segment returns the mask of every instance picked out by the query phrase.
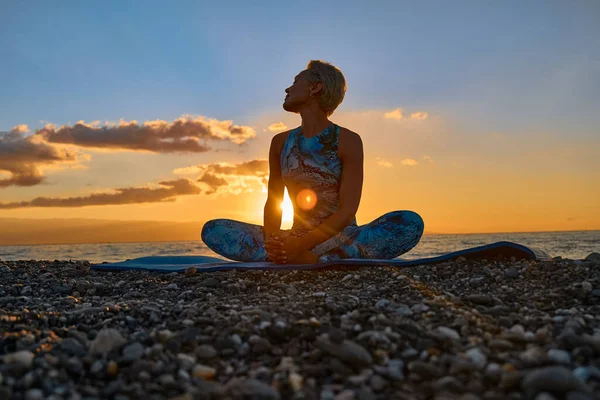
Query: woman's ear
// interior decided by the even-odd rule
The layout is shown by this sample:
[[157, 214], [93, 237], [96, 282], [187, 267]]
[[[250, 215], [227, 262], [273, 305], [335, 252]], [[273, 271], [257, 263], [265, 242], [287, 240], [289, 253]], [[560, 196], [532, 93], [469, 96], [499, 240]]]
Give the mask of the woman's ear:
[[323, 86], [322, 82], [318, 82], [314, 84], [313, 83], [313, 87], [312, 92], [311, 92], [313, 96], [319, 94], [322, 90]]

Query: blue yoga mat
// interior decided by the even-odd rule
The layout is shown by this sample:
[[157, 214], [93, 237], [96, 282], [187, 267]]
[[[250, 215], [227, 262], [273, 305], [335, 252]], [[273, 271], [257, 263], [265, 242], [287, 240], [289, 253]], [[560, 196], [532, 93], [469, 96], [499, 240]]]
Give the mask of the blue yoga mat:
[[346, 259], [317, 264], [277, 264], [269, 262], [234, 262], [214, 257], [202, 256], [152, 256], [133, 259], [122, 262], [97, 264], [92, 265], [91, 269], [111, 271], [134, 270], [143, 270], [161, 272], [184, 272], [187, 268], [194, 267], [200, 272], [211, 272], [235, 269], [244, 270], [304, 270], [351, 266], [351, 267], [380, 266], [407, 267], [417, 265], [431, 264], [453, 260], [459, 257], [463, 257], [467, 259], [493, 259], [514, 257], [518, 259], [541, 260], [550, 260], [550, 256], [541, 250], [510, 242], [504, 241], [461, 250], [434, 257], [408, 260], [398, 258], [391, 260], [361, 259]]

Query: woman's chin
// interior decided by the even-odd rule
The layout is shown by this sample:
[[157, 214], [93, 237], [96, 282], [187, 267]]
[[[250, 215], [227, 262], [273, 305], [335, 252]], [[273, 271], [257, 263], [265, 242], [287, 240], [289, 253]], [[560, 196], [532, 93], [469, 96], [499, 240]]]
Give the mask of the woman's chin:
[[298, 112], [296, 107], [292, 104], [286, 103], [288, 102], [284, 102], [282, 106], [284, 110], [289, 112], [296, 113]]

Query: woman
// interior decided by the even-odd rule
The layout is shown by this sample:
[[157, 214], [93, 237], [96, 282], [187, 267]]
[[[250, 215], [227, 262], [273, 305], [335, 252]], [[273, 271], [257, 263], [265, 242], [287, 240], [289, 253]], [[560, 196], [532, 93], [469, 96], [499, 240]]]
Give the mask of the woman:
[[[363, 180], [363, 145], [359, 135], [332, 122], [328, 119], [343, 100], [346, 89], [345, 77], [337, 67], [323, 61], [313, 60], [296, 76], [293, 85], [287, 88], [283, 107], [286, 111], [300, 114], [302, 121], [299, 127], [276, 135], [272, 140], [269, 153], [269, 169], [268, 196], [264, 210], [264, 227], [225, 219], [211, 220], [202, 229], [202, 239], [207, 246], [218, 254], [237, 261], [272, 261], [276, 263], [315, 263], [346, 258], [366, 258], [391, 259], [412, 249], [420, 240], [424, 227], [421, 217], [412, 211], [396, 211], [383, 215], [365, 226], [358, 226], [355, 217], [360, 202]], [[281, 231], [281, 204], [286, 186], [294, 207], [294, 220], [292, 230]]]

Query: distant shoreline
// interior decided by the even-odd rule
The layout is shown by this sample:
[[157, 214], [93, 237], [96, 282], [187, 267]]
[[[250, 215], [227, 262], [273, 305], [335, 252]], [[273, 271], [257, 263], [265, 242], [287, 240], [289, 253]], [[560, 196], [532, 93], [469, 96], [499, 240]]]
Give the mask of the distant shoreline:
[[[0, 243], [0, 247], [33, 246], [53, 246], [76, 245], [126, 244], [147, 243], [173, 243], [196, 242], [201, 242], [201, 239], [176, 239], [174, 240], [146, 240], [142, 241], [138, 240], [128, 241], [112, 241], [108, 242], [104, 241], [77, 242], [45, 243], [10, 243], [8, 244]], [[459, 233], [449, 233], [425, 232], [423, 236], [449, 236], [454, 235], [458, 236], [483, 235], [499, 235], [503, 234], [512, 235], [551, 233], [590, 232], [600, 232], [600, 229], [590, 229], [588, 230], [571, 230], [549, 231], [536, 231], [502, 232], [481, 232]]]

